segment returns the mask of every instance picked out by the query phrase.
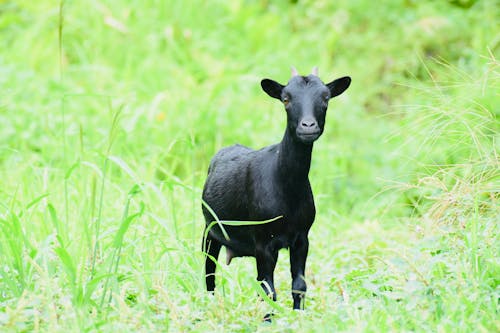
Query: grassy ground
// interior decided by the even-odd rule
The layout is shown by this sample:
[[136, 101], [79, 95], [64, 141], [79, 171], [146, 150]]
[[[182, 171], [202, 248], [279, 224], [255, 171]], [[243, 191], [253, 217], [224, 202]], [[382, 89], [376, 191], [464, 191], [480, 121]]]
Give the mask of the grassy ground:
[[[500, 242], [499, 238], [500, 204], [500, 76], [498, 58], [500, 50], [500, 14], [497, 1], [386, 1], [383, 5], [370, 1], [126, 1], [0, 1], [0, 332], [214, 331], [311, 332], [345, 331], [500, 332]], [[200, 206], [201, 189], [210, 157], [220, 148], [237, 142], [256, 148], [279, 141], [286, 121], [281, 106], [260, 91], [259, 82], [264, 76], [287, 82], [291, 64], [305, 74], [316, 64], [324, 81], [345, 75], [353, 76], [353, 85], [344, 95], [331, 102], [324, 136], [316, 143], [310, 176], [319, 212], [310, 236], [311, 246], [307, 274], [309, 289], [305, 312], [292, 312], [286, 250], [282, 252], [276, 273], [278, 302], [274, 305], [258, 300], [253, 259], [240, 259], [218, 269], [218, 291], [212, 296], [205, 294], [200, 247], [203, 224]], [[261, 324], [260, 319], [273, 305], [276, 316], [272, 324]]]

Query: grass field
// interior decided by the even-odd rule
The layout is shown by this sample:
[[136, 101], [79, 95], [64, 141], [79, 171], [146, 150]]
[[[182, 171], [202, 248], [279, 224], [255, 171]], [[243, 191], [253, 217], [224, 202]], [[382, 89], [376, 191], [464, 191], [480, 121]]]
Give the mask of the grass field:
[[[0, 0], [0, 332], [298, 332], [500, 332], [500, 67], [500, 6], [496, 0], [412, 1], [264, 1], [158, 1], [62, 1]], [[305, 311], [291, 311], [288, 251], [283, 251], [276, 270], [277, 304], [259, 300], [254, 259], [246, 258], [218, 267], [218, 291], [213, 295], [205, 294], [200, 246], [204, 223], [201, 212], [201, 190], [210, 158], [220, 148], [237, 142], [257, 149], [281, 140], [286, 120], [281, 105], [260, 91], [259, 81], [266, 76], [286, 83], [293, 65], [304, 75], [317, 65], [324, 82], [348, 74], [354, 79], [350, 89], [330, 103], [324, 135], [315, 145], [310, 176], [318, 213], [309, 238], [311, 243], [307, 270], [308, 292]], [[266, 325], [260, 319], [273, 308], [274, 322]]]

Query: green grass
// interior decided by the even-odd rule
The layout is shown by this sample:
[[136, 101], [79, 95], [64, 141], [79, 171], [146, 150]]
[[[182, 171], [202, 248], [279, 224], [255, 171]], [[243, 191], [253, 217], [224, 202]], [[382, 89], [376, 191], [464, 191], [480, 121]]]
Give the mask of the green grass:
[[[0, 332], [154, 332], [158, 331], [293, 332], [378, 332], [397, 331], [436, 332], [500, 332], [500, 229], [500, 74], [498, 58], [500, 49], [500, 19], [497, 1], [386, 1], [383, 5], [370, 1], [118, 1], [0, 1]], [[315, 145], [311, 177], [318, 214], [310, 235], [311, 246], [307, 269], [308, 293], [305, 312], [291, 311], [288, 253], [283, 251], [276, 270], [277, 304], [260, 301], [253, 259], [240, 259], [218, 267], [218, 289], [214, 296], [204, 293], [201, 245], [204, 223], [201, 212], [201, 190], [210, 158], [219, 148], [236, 142], [256, 148], [280, 141], [286, 121], [281, 106], [260, 91], [260, 78], [269, 77], [286, 83], [291, 65], [306, 75], [316, 64], [324, 81], [345, 75], [353, 76], [352, 88], [330, 104], [325, 133]], [[273, 308], [276, 316], [272, 325], [259, 320]]]

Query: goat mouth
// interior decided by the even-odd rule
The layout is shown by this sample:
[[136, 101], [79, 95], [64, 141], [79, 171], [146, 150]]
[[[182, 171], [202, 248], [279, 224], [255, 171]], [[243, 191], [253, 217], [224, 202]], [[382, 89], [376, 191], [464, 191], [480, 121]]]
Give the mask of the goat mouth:
[[318, 139], [321, 134], [320, 131], [316, 131], [318, 132], [304, 133], [297, 133], [297, 136], [300, 140], [301, 141], [305, 143], [311, 143]]

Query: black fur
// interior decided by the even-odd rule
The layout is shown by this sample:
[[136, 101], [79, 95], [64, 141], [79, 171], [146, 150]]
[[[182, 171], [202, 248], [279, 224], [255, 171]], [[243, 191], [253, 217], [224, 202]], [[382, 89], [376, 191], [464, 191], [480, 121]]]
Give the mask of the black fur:
[[[203, 244], [203, 251], [208, 254], [205, 264], [207, 291], [213, 291], [215, 287], [215, 273], [216, 265], [213, 259], [217, 259], [222, 245], [226, 247], [229, 263], [232, 257], [251, 256], [256, 258], [258, 274], [257, 278], [268, 295], [276, 300], [273, 275], [278, 256], [278, 251], [283, 248], [289, 248], [292, 282], [293, 309], [303, 308], [303, 301], [306, 291], [305, 268], [309, 245], [308, 233], [315, 217], [315, 207], [308, 176], [310, 166], [313, 143], [323, 132], [327, 107], [329, 99], [340, 94], [348, 88], [352, 79], [344, 77], [331, 82], [326, 85], [315, 75], [306, 76], [293, 76], [286, 86], [269, 79], [262, 80], [261, 86], [268, 95], [284, 102], [287, 115], [287, 126], [282, 142], [256, 151], [240, 145], [223, 148], [212, 158], [203, 192], [203, 200], [216, 214], [220, 220], [260, 221], [282, 216], [282, 218], [266, 224], [248, 226], [223, 226], [229, 236], [227, 241], [218, 225], [211, 227]], [[207, 226], [211, 224], [215, 219], [206, 207], [202, 207]]]

